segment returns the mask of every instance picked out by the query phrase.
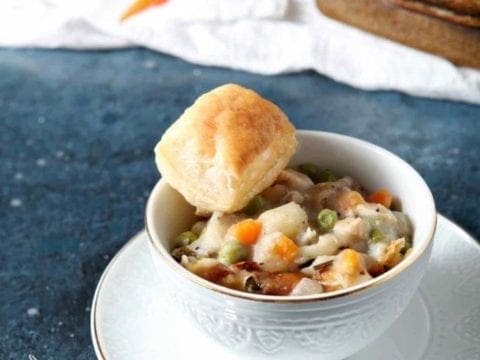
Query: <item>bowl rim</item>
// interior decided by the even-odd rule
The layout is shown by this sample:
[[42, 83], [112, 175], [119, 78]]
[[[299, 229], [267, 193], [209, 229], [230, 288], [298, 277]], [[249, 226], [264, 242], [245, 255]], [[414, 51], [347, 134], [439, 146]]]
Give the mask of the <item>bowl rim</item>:
[[149, 196], [145, 209], [145, 227], [151, 246], [164, 262], [181, 277], [205, 289], [211, 290], [222, 295], [238, 299], [267, 303], [309, 303], [330, 300], [355, 294], [383, 285], [399, 275], [409, 268], [420, 259], [431, 245], [435, 233], [437, 222], [437, 213], [433, 196], [430, 189], [421, 175], [408, 163], [397, 155], [379, 146], [364, 140], [350, 136], [331, 132], [312, 130], [308, 130], [296, 129], [297, 135], [311, 135], [316, 136], [321, 135], [336, 138], [341, 140], [354, 142], [362, 146], [367, 146], [384, 155], [402, 163], [414, 173], [416, 174], [426, 190], [427, 200], [432, 205], [431, 224], [426, 240], [422, 242], [419, 248], [394, 267], [381, 275], [363, 283], [339, 290], [317, 294], [294, 296], [288, 295], [284, 296], [257, 294], [245, 292], [228, 288], [209, 281], [189, 271], [178, 263], [163, 246], [161, 246], [158, 238], [150, 228], [149, 223], [149, 211], [152, 207], [153, 197], [163, 186], [169, 185], [164, 179], [160, 179], [155, 185]]

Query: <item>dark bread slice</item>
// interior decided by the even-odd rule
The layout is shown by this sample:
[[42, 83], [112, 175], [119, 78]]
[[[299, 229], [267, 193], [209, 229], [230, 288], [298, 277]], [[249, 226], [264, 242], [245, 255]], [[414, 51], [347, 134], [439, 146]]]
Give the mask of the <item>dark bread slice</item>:
[[425, 0], [425, 2], [436, 6], [445, 8], [454, 11], [455, 13], [469, 15], [480, 15], [480, 0]]
[[437, 17], [441, 19], [461, 25], [465, 26], [474, 27], [480, 27], [480, 16], [476, 15], [472, 15], [461, 13], [446, 7], [442, 7], [435, 5], [424, 2], [426, 1], [408, 0], [392, 0], [395, 4], [404, 8], [414, 11], [422, 13], [428, 15]]
[[316, 0], [317, 6], [323, 14], [340, 21], [394, 41], [428, 52], [444, 57], [458, 65], [480, 68], [480, 29], [475, 29], [454, 24], [429, 16], [407, 10], [396, 6], [383, 0]]

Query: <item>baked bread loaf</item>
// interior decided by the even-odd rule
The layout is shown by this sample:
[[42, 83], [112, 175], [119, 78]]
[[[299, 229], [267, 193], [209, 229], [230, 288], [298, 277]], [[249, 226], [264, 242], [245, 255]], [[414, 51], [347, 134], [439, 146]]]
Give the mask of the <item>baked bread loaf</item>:
[[[459, 66], [464, 66], [480, 68], [480, 29], [476, 29], [462, 26], [398, 6], [394, 2], [402, 0], [338, 0], [334, 1], [328, 0], [316, 0], [317, 6], [323, 14], [336, 20], [400, 43], [440, 56], [444, 57]], [[473, 0], [479, 2], [480, 0]]]
[[189, 203], [204, 211], [234, 212], [243, 208], [257, 194], [273, 183], [280, 171], [284, 168], [295, 151], [297, 144], [295, 129], [281, 109], [255, 92], [234, 84], [228, 84], [219, 87], [199, 97], [164, 134], [155, 148], [155, 157], [157, 166], [164, 179], [174, 188], [182, 194]]

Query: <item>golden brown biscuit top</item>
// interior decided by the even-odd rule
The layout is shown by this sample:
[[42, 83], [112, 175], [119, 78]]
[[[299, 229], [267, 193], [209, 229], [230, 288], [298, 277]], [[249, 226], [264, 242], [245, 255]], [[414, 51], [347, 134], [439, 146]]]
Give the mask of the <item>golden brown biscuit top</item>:
[[229, 167], [237, 176], [241, 174], [248, 163], [258, 155], [264, 152], [272, 143], [272, 136], [278, 136], [288, 133], [294, 133], [295, 129], [289, 122], [287, 117], [276, 105], [262, 97], [253, 91], [234, 84], [226, 84], [215, 89], [199, 98], [182, 116], [192, 122], [193, 130], [190, 135], [195, 136], [197, 148], [201, 156], [208, 158], [214, 157], [219, 147], [224, 151], [224, 155]]
[[219, 87], [199, 97], [165, 133], [155, 149], [157, 166], [165, 180], [185, 197], [189, 203], [199, 208], [211, 211], [233, 212], [245, 206], [251, 198], [270, 185], [286, 165], [296, 149], [295, 129], [286, 116], [278, 107], [253, 91], [234, 84], [228, 84]]

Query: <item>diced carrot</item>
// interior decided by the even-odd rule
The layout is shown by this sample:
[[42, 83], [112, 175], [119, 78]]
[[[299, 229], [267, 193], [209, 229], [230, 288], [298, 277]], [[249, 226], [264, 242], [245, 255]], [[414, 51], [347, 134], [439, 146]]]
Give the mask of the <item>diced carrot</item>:
[[360, 273], [362, 269], [361, 256], [358, 252], [352, 249], [347, 248], [343, 250], [338, 254], [334, 264], [335, 264], [335, 268], [339, 270], [339, 272], [348, 275], [355, 275]]
[[346, 191], [339, 194], [336, 200], [337, 202], [338, 209], [341, 211], [345, 211], [365, 202], [365, 201], [361, 194], [356, 191]]
[[148, 8], [157, 5], [161, 5], [167, 2], [169, 0], [137, 0], [120, 16], [120, 21], [123, 21], [136, 14], [147, 9]]
[[367, 197], [367, 201], [371, 203], [376, 203], [381, 204], [386, 207], [390, 208], [392, 201], [392, 196], [390, 192], [388, 190], [384, 189], [379, 189]]
[[273, 248], [273, 252], [281, 258], [286, 261], [291, 262], [294, 260], [297, 255], [299, 250], [297, 245], [291, 239], [286, 236], [282, 235], [275, 243]]
[[261, 232], [262, 228], [262, 223], [258, 221], [251, 219], [247, 219], [233, 225], [233, 234], [236, 239], [240, 242], [245, 245], [252, 245], [256, 243]]

